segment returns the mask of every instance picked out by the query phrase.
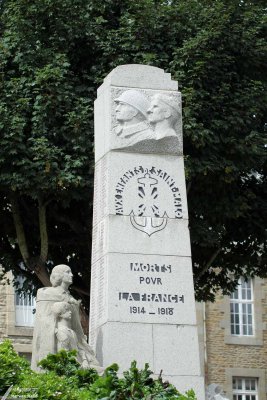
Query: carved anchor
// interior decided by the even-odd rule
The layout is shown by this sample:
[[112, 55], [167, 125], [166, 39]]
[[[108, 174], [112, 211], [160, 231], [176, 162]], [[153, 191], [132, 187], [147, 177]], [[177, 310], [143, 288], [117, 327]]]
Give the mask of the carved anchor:
[[[166, 211], [164, 214], [162, 218], [148, 217], [136, 217], [139, 219], [143, 218], [141, 219], [145, 222], [142, 224], [138, 223], [135, 216], [133, 210], [130, 214], [130, 219], [133, 226], [137, 229], [145, 233], [149, 236], [159, 231], [164, 229], [166, 226], [168, 221], [167, 218], [168, 217]], [[159, 224], [154, 222], [157, 221], [155, 220], [159, 221]]]
[[[138, 179], [138, 196], [142, 199], [142, 203], [139, 205], [139, 209], [138, 216], [135, 216], [133, 209], [130, 214], [130, 219], [133, 226], [134, 227], [150, 236], [155, 233], [164, 229], [167, 225], [168, 217], [166, 211], [161, 218], [159, 214], [159, 209], [155, 202], [158, 196], [158, 190], [157, 188], [158, 180], [152, 177], [147, 169], [144, 176]], [[154, 214], [153, 217], [149, 216], [142, 216], [146, 213], [152, 212]]]

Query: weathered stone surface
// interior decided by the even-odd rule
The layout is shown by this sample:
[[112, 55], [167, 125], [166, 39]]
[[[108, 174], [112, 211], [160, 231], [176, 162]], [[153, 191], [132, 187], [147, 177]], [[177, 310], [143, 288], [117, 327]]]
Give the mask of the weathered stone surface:
[[163, 155], [149, 155], [137, 154], [134, 156], [130, 153], [110, 152], [96, 164], [95, 175], [95, 190], [94, 215], [93, 224], [94, 226], [103, 220], [104, 217], [109, 214], [116, 215], [127, 215], [156, 217], [160, 218], [165, 217], [179, 220], [188, 218], [183, 158]]
[[[194, 326], [140, 323], [117, 322], [106, 322], [98, 329], [94, 340], [90, 341], [91, 345], [95, 345], [99, 355], [99, 359], [105, 366], [115, 362], [119, 364], [122, 370], [128, 368], [132, 360], [137, 359], [139, 363], [149, 362], [150, 366], [155, 374], [159, 374], [162, 369], [165, 375], [176, 376], [200, 376], [200, 371], [198, 353], [198, 339], [196, 330]], [[114, 347], [119, 349], [118, 353], [114, 352]]]
[[[183, 375], [200, 376], [200, 367], [198, 349], [198, 340], [197, 331], [194, 326], [180, 325], [166, 325], [158, 324], [153, 326], [154, 356], [154, 370], [156, 374], [162, 369], [166, 375], [183, 376]], [[164, 358], [162, 354], [163, 349], [166, 356]]]
[[130, 152], [125, 154], [112, 152], [109, 155], [108, 165], [112, 168], [112, 173], [108, 181], [108, 191], [111, 197], [109, 213], [117, 215], [128, 215], [132, 213], [137, 216], [164, 217], [182, 219], [188, 219], [188, 215], [187, 206], [183, 158], [163, 155], [149, 155], [137, 154], [133, 156]]
[[170, 75], [154, 67], [133, 65], [119, 66], [110, 73], [98, 91], [98, 97], [95, 103], [95, 152], [96, 164], [93, 233], [90, 326], [90, 343], [104, 367], [116, 361], [123, 370], [129, 368], [131, 360], [137, 360], [141, 368], [146, 361], [156, 374], [163, 370], [163, 375], [170, 377], [171, 382], [178, 383], [178, 390], [185, 390], [192, 387], [192, 382], [197, 385], [198, 400], [204, 400], [204, 385], [201, 375], [194, 298], [188, 216], [182, 147], [181, 95], [177, 90], [177, 83], [172, 81]]
[[103, 255], [109, 252], [116, 253], [134, 253], [170, 255], [185, 256], [190, 257], [190, 246], [188, 226], [188, 220], [180, 220], [165, 218], [152, 218], [147, 220], [143, 217], [138, 217], [133, 221], [130, 216], [109, 215], [93, 228], [94, 237], [93, 238], [93, 248], [92, 263], [96, 261]]
[[[183, 393], [192, 388], [194, 389], [198, 399], [205, 400], [204, 383], [204, 379], [201, 375], [198, 368], [199, 365], [197, 343], [197, 339], [195, 336], [195, 330], [192, 326], [189, 332], [187, 327], [167, 326], [166, 332], [163, 326], [156, 324], [129, 323], [115, 322], [107, 322], [96, 330], [96, 334], [90, 344], [95, 348], [98, 355], [100, 363], [104, 365], [109, 365], [115, 362], [119, 364], [121, 373], [125, 370], [129, 368], [131, 361], [138, 360], [138, 368], [142, 368], [147, 361], [154, 372], [156, 379], [162, 370], [162, 376], [163, 380], [167, 380], [173, 384]], [[178, 330], [186, 329], [186, 337], [179, 336]], [[170, 371], [172, 365], [175, 369], [176, 373], [168, 374], [165, 368]], [[154, 335], [157, 334], [157, 341], [155, 344]], [[178, 340], [175, 334], [175, 330], [177, 334]], [[185, 360], [189, 360], [188, 365]], [[114, 352], [115, 347], [118, 351]], [[163, 329], [163, 333], [159, 330]]]
[[194, 292], [191, 268], [191, 261], [189, 257], [181, 257], [132, 254], [119, 254], [109, 253], [92, 265], [92, 301], [96, 302], [92, 308], [91, 323], [96, 327], [107, 321], [151, 323], [168, 324], [181, 324], [196, 325], [194, 303]]
[[[104, 92], [95, 102], [95, 130], [98, 134], [98, 139], [96, 136], [96, 161], [109, 151], [112, 150], [129, 151], [137, 153], [170, 154], [182, 155], [182, 126], [181, 103], [181, 97], [180, 93], [175, 92], [129, 89], [113, 87], [108, 92]], [[108, 116], [107, 120], [102, 118], [104, 112]]]
[[182, 127], [181, 104], [181, 98], [180, 94], [171, 92], [157, 92], [149, 90], [126, 89], [113, 88], [111, 94], [111, 134], [110, 145], [111, 149], [116, 149], [143, 153], [182, 154]]
[[128, 64], [116, 67], [105, 79], [103, 84], [98, 90], [98, 95], [107, 87], [111, 85], [116, 86], [128, 87], [137, 88], [144, 88], [164, 90], [170, 90], [177, 91], [178, 87], [178, 82], [171, 80], [171, 76], [169, 73], [165, 73], [162, 69], [155, 67], [137, 64]]
[[96, 350], [99, 361], [103, 366], [107, 366], [117, 362], [121, 371], [123, 371], [129, 368], [132, 361], [137, 360], [139, 366], [142, 367], [148, 362], [153, 367], [153, 342], [152, 325], [150, 324], [114, 322], [107, 322], [97, 329], [94, 336], [90, 337], [90, 343]]
[[[171, 80], [170, 75], [157, 68], [139, 65], [119, 66], [112, 71], [98, 90], [98, 96], [95, 102], [95, 155], [96, 161], [109, 151], [114, 149], [139, 153], [170, 154], [182, 155], [182, 127], [181, 104], [181, 96], [177, 89], [177, 82]], [[145, 80], [150, 73], [152, 79]]]
[[79, 311], [80, 303], [73, 298], [68, 290], [73, 278], [70, 268], [66, 265], [58, 265], [52, 269], [51, 278], [50, 276], [52, 287], [45, 287], [38, 290], [36, 304], [36, 315], [33, 338], [32, 369], [38, 371], [38, 362], [44, 358], [50, 353], [54, 354], [61, 349], [77, 351], [77, 361], [85, 368], [94, 367], [99, 368], [99, 364], [94, 355], [94, 353], [86, 341], [81, 325]]
[[108, 258], [109, 272], [108, 286], [109, 296], [109, 320], [117, 321], [150, 323], [169, 324], [190, 324], [194, 325], [196, 323], [194, 310], [193, 287], [190, 258], [174, 257], [150, 256], [137, 254], [123, 255], [117, 255], [111, 254]]

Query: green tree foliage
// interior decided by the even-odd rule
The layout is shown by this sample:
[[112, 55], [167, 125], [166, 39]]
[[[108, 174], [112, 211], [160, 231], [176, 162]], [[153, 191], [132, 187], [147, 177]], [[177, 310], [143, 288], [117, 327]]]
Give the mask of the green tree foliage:
[[266, 256], [266, 166], [266, 99], [266, 75], [264, 58], [266, 57], [266, 13], [260, 5], [245, 1], [217, 2], [202, 2], [209, 7], [209, 12], [200, 12], [197, 18], [197, 26], [201, 27], [195, 36], [187, 39], [180, 48], [175, 51], [171, 67], [174, 76], [181, 82], [184, 99], [185, 154], [187, 155], [188, 195], [193, 253], [195, 265], [195, 280], [199, 296], [203, 291], [206, 295], [211, 287], [232, 290], [233, 284], [232, 278], [242, 275], [249, 276], [253, 275], [266, 276], [267, 269]]
[[20, 380], [21, 375], [24, 373], [29, 373], [30, 369], [29, 363], [23, 358], [18, 356], [18, 354], [14, 350], [10, 341], [7, 340], [0, 344], [0, 395], [4, 393], [11, 385], [17, 384]]
[[239, 275], [266, 276], [266, 134], [266, 74], [264, 67], [266, 56], [266, 11], [263, 1], [231, 0], [171, 0], [104, 1], [84, 0], [4, 0], [1, 9], [0, 47], [1, 78], [0, 109], [0, 176], [1, 262], [5, 269], [19, 273], [23, 262], [28, 282], [47, 285], [49, 271], [53, 263], [69, 262], [75, 274], [74, 288], [82, 296], [89, 293], [93, 176], [93, 101], [96, 96], [96, 89], [111, 70], [119, 64], [140, 63], [159, 66], [178, 80], [183, 96], [184, 147], [195, 285], [198, 298], [213, 299], [215, 289], [231, 290]]
[[107, 368], [100, 377], [94, 369], [81, 369], [75, 358], [76, 351], [69, 352], [62, 350], [56, 354], [50, 354], [43, 360], [39, 364], [43, 370], [42, 373], [36, 373], [31, 370], [27, 361], [17, 355], [14, 350], [10, 341], [5, 341], [0, 346], [0, 395], [5, 393], [6, 389], [13, 385], [11, 395], [15, 397], [28, 397], [48, 400], [52, 399], [67, 400], [139, 400], [143, 399], [150, 400], [196, 400], [193, 390], [189, 390], [185, 395], [180, 394], [175, 388], [167, 382], [163, 382], [160, 376], [156, 381], [152, 379], [148, 364], [147, 363], [142, 371], [138, 369], [135, 360], [131, 365], [130, 370], [123, 372], [123, 378], [119, 378], [118, 373], [119, 368], [116, 363]]

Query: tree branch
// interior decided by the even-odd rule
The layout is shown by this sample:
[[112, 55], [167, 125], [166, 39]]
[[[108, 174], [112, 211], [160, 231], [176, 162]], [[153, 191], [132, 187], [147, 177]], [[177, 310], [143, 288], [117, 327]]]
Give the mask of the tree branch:
[[192, 181], [191, 181], [187, 184], [186, 189], [187, 195], [188, 195], [192, 185]]
[[88, 297], [90, 296], [90, 291], [86, 289], [84, 289], [75, 285], [73, 285], [71, 286], [72, 290], [73, 290], [80, 294], [82, 294]]
[[33, 256], [30, 261], [29, 269], [30, 268], [35, 273], [37, 277], [44, 286], [51, 286], [50, 278], [46, 268], [45, 261], [41, 260], [40, 257], [34, 258]]
[[200, 272], [196, 278], [196, 282], [200, 281], [199, 280], [210, 267], [222, 249], [220, 248], [218, 249], [214, 252], [209, 260], [202, 270]]
[[41, 197], [39, 195], [38, 200], [38, 209], [39, 221], [40, 241], [40, 258], [44, 263], [47, 261], [48, 251], [48, 234], [47, 230], [46, 211], [46, 204], [43, 202]]
[[30, 256], [28, 248], [24, 229], [21, 217], [19, 205], [17, 196], [15, 193], [11, 193], [10, 198], [13, 217], [17, 238], [19, 249], [22, 257], [25, 264], [30, 270], [35, 272], [36, 275], [43, 285], [47, 286], [51, 285], [48, 274], [45, 267], [45, 263], [47, 259], [48, 249], [48, 239], [46, 223], [46, 207], [42, 204], [41, 199], [38, 200], [39, 206], [39, 216], [40, 234], [41, 242], [40, 257], [35, 258]]
[[84, 226], [76, 221], [72, 219], [65, 215], [61, 214], [54, 214], [54, 218], [55, 217], [57, 221], [64, 223], [70, 227], [75, 233], [79, 234], [84, 231]]
[[10, 196], [11, 206], [14, 223], [16, 231], [17, 239], [19, 248], [23, 259], [26, 265], [28, 263], [29, 257], [29, 253], [24, 229], [20, 213], [19, 205], [17, 196], [13, 191]]

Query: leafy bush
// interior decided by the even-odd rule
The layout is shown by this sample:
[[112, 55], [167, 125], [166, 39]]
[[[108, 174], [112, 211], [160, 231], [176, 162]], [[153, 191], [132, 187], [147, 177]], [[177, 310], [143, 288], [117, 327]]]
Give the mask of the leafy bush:
[[123, 373], [123, 378], [119, 378], [117, 374], [118, 370], [118, 365], [114, 364], [105, 370], [104, 376], [98, 378], [90, 388], [90, 399], [95, 400], [99, 399], [104, 400], [138, 400], [142, 399], [151, 400], [172, 400], [176, 399], [181, 400], [196, 400], [195, 396], [193, 391], [189, 391], [185, 396], [181, 395], [175, 388], [167, 382], [163, 382], [160, 378], [154, 381], [151, 377], [152, 371], [149, 370], [148, 364], [145, 364], [145, 368], [142, 370], [137, 370], [136, 361], [133, 361], [129, 370]]
[[39, 400], [52, 400], [56, 399], [65, 400], [77, 400], [90, 399], [88, 391], [86, 389], [80, 388], [75, 384], [75, 380], [69, 378], [64, 375], [60, 376], [55, 373], [51, 371], [52, 372], [40, 373], [33, 372], [26, 376], [25, 374], [25, 379], [13, 388], [11, 393], [13, 397], [24, 398], [35, 398]]
[[0, 344], [0, 394], [2, 394], [12, 385], [19, 383], [21, 378], [22, 374], [30, 371], [30, 366], [27, 360], [19, 356], [14, 350], [12, 344], [9, 340], [5, 340], [4, 342]]
[[53, 372], [59, 376], [65, 376], [76, 385], [79, 387], [88, 387], [99, 377], [97, 372], [94, 368], [86, 369], [81, 369], [79, 364], [76, 359], [76, 350], [68, 351], [62, 350], [55, 354], [50, 354], [44, 359], [40, 361], [39, 366], [43, 369], [47, 371]]
[[54, 399], [67, 400], [139, 400], [143, 399], [148, 400], [196, 400], [195, 393], [191, 390], [185, 395], [180, 394], [176, 388], [167, 382], [163, 382], [160, 376], [156, 381], [151, 376], [152, 374], [147, 363], [143, 369], [138, 370], [136, 361], [133, 361], [129, 370], [124, 372], [122, 378], [118, 374], [119, 367], [116, 363], [107, 368], [101, 377], [94, 369], [83, 370], [77, 362], [75, 356], [75, 351], [68, 351], [62, 350], [56, 354], [50, 354], [43, 360], [39, 364], [43, 370], [43, 374], [31, 371], [29, 364], [26, 360], [18, 356], [13, 349], [11, 342], [5, 341], [0, 346], [0, 386], [4, 393], [10, 385], [15, 385], [11, 393], [13, 397], [30, 398], [36, 398], [39, 400], [50, 400]]

